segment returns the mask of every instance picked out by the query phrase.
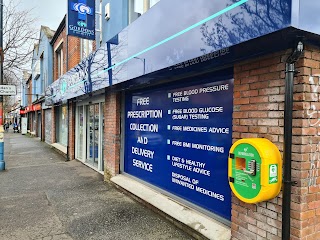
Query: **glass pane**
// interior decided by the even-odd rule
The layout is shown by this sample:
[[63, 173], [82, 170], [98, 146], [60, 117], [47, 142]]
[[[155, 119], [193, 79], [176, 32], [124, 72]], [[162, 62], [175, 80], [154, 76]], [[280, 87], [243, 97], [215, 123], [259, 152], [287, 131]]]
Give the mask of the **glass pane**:
[[89, 56], [89, 55], [93, 50], [93, 42], [92, 40], [82, 39], [81, 42], [81, 50], [82, 48], [81, 58], [83, 59]]
[[32, 131], [35, 132], [36, 132], [36, 117], [35, 113], [32, 113], [33, 119], [33, 127]]
[[93, 160], [94, 142], [94, 127], [93, 123], [94, 113], [94, 108], [91, 104], [91, 106], [87, 106], [87, 147], [87, 161], [92, 164]]
[[67, 146], [68, 140], [68, 122], [67, 113], [68, 113], [66, 105], [58, 107], [56, 114], [57, 112], [56, 121], [56, 138], [57, 142], [65, 146]]
[[79, 106], [81, 107], [78, 107], [78, 139], [77, 137], [78, 142], [77, 157], [81, 160], [83, 159], [82, 155], [83, 151], [83, 133], [84, 127], [83, 120], [84, 122], [83, 106]]
[[65, 146], [67, 146], [68, 140], [68, 134], [67, 136], [68, 130], [68, 119], [67, 115], [68, 111], [67, 110], [67, 106], [65, 105], [61, 107], [60, 121], [59, 125], [60, 124], [59, 139], [61, 144]]
[[134, 12], [137, 13], [138, 13], [142, 15], [144, 11], [144, 5], [143, 1], [145, 0], [134, 0]]

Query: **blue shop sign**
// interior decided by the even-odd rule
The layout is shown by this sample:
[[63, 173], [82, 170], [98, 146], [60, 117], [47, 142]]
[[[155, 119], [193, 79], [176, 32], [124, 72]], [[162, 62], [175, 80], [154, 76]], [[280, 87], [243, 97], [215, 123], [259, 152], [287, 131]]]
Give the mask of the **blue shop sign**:
[[197, 84], [172, 85], [156, 89], [130, 93], [126, 94], [125, 152], [124, 171], [207, 210], [228, 220], [231, 218], [231, 198], [227, 172], [228, 152], [232, 143], [233, 81], [230, 77], [217, 81], [212, 76]]
[[68, 0], [68, 10], [67, 31], [67, 35], [70, 35], [91, 40], [95, 40], [95, 4], [94, 0]]

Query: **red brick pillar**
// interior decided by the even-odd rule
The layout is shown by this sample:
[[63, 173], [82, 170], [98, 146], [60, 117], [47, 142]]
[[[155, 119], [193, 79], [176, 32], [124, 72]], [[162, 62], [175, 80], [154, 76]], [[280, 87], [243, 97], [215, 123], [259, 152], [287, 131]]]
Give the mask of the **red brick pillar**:
[[69, 160], [74, 160], [75, 158], [75, 103], [74, 103], [71, 101], [70, 101], [68, 106], [69, 110], [69, 123], [68, 127], [69, 135], [68, 143], [69, 149]]
[[45, 141], [45, 110], [42, 109], [41, 112], [41, 141]]
[[104, 135], [105, 141], [104, 151], [105, 171], [105, 180], [109, 180], [113, 176], [119, 173], [120, 157], [120, 127], [121, 105], [121, 94], [119, 93], [106, 92], [105, 99], [105, 107], [104, 111], [105, 125], [105, 131]]
[[[292, 181], [298, 181], [297, 185], [292, 187], [291, 202], [291, 239], [296, 240], [320, 239], [320, 180], [319, 176], [320, 162], [320, 103], [319, 94], [320, 86], [318, 77], [320, 56], [318, 49], [307, 49], [296, 65], [296, 70], [300, 71], [294, 82], [293, 142], [292, 151]], [[285, 73], [285, 61], [292, 50], [288, 50], [237, 64], [234, 69], [234, 102], [233, 125], [233, 137], [234, 141], [241, 138], [254, 137], [263, 137], [272, 141], [282, 153], [283, 147], [283, 140]], [[232, 196], [232, 239], [281, 239], [282, 229], [282, 192], [279, 196], [269, 201], [256, 204], [247, 204]]]
[[316, 240], [320, 239], [320, 84], [319, 80], [320, 72], [320, 48], [315, 48], [307, 47], [301, 60], [296, 65], [297, 69], [300, 73], [295, 82], [294, 107], [293, 134], [294, 135], [293, 142], [292, 169], [292, 177], [299, 183], [292, 188], [291, 218], [291, 236], [293, 240], [297, 239], [310, 240]]

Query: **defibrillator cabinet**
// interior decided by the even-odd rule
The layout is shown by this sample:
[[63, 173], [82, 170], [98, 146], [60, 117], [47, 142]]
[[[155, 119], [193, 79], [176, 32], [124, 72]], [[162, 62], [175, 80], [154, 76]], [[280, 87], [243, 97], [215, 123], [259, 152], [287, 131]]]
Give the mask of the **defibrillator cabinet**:
[[229, 184], [234, 194], [242, 201], [248, 203], [255, 203], [265, 201], [276, 197], [280, 192], [282, 181], [282, 161], [280, 153], [276, 146], [268, 140], [263, 138], [250, 138], [246, 139], [242, 139], [235, 142], [232, 146], [229, 153], [228, 170]]

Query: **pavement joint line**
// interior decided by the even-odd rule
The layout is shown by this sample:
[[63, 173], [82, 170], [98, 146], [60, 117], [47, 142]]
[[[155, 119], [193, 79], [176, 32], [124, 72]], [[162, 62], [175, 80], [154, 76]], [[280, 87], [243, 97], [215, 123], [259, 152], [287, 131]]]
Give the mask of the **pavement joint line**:
[[43, 164], [33, 165], [23, 166], [7, 167], [8, 172], [11, 168], [12, 169], [27, 168], [34, 167], [49, 166], [59, 164], [65, 164], [68, 162], [58, 162], [54, 163]]
[[41, 195], [41, 193], [45, 192], [43, 191], [31, 191], [31, 192], [18, 195], [14, 195], [4, 196], [0, 197], [0, 199], [5, 200], [5, 199], [20, 198], [25, 198], [29, 196], [40, 195]]

